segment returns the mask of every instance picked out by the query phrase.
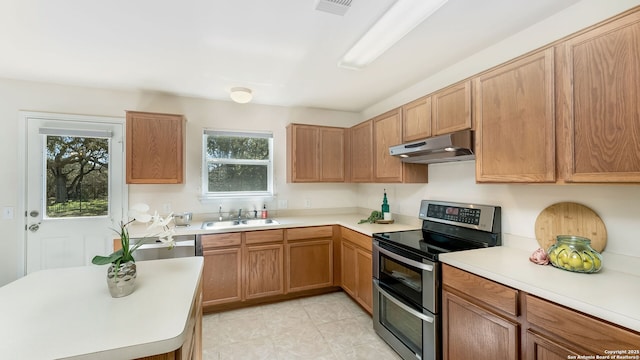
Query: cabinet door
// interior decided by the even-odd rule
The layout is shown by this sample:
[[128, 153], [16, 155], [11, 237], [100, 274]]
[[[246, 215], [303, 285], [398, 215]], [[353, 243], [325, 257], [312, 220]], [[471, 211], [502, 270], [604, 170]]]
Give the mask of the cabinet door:
[[559, 139], [563, 152], [564, 180], [576, 182], [640, 182], [640, 80], [640, 13], [636, 12], [572, 38], [558, 46], [559, 54], [558, 108], [565, 133]]
[[429, 95], [406, 104], [402, 108], [403, 138], [403, 142], [424, 139], [432, 135], [432, 99]]
[[389, 154], [389, 147], [402, 143], [402, 128], [399, 109], [397, 109], [373, 119], [374, 145], [375, 143], [374, 156], [374, 180], [377, 182], [384, 182], [388, 183], [397, 182], [402, 182], [402, 163], [399, 158], [394, 157]]
[[550, 48], [533, 54], [488, 72], [474, 79], [474, 111], [476, 122], [476, 181], [481, 182], [555, 182], [555, 176], [554, 64], [554, 49]]
[[345, 129], [339, 128], [320, 128], [320, 180], [324, 182], [345, 182]]
[[588, 352], [577, 352], [568, 348], [567, 347], [547, 338], [528, 330], [526, 334], [526, 345], [527, 347], [525, 359], [528, 360], [564, 360], [569, 359], [571, 355], [575, 356], [588, 354]]
[[310, 289], [328, 287], [333, 285], [333, 243], [331, 239], [318, 239], [314, 240], [295, 241], [287, 244], [287, 292], [301, 291]]
[[320, 135], [319, 128], [315, 126], [311, 126], [294, 124], [290, 124], [287, 128], [287, 177], [289, 182], [316, 182], [320, 180], [319, 156], [319, 145]]
[[434, 93], [432, 97], [432, 117], [433, 131], [434, 135], [440, 135], [473, 128], [472, 127], [471, 118], [471, 81], [465, 81]]
[[356, 292], [359, 303], [371, 314], [373, 310], [372, 275], [372, 254], [364, 250], [357, 248], [356, 251], [356, 281], [357, 287]]
[[183, 137], [184, 119], [182, 115], [162, 114], [127, 111], [126, 116], [126, 183], [131, 184], [178, 184], [183, 183]]
[[203, 252], [204, 259], [203, 278], [203, 305], [207, 306], [231, 302], [237, 302], [242, 300], [241, 291], [241, 276], [242, 272], [241, 251], [240, 247], [223, 249], [207, 250]]
[[356, 247], [343, 239], [341, 246], [341, 273], [342, 277], [341, 280], [342, 287], [352, 298], [356, 299], [357, 289], [357, 271], [356, 266], [357, 260]]
[[350, 158], [350, 182], [372, 182], [373, 178], [373, 123], [371, 119], [355, 126], [350, 129]]
[[578, 350], [583, 349], [582, 354], [604, 354], [606, 350], [617, 349], [637, 349], [640, 342], [640, 334], [603, 321], [531, 295], [526, 294], [526, 318], [530, 328], [553, 334], [554, 338], [560, 339]]
[[447, 291], [443, 291], [442, 299], [443, 305], [443, 360], [464, 360], [471, 359], [480, 360], [509, 359], [519, 359], [519, 325], [486, 310]]
[[284, 293], [284, 280], [283, 276], [284, 262], [283, 263], [284, 248], [284, 244], [271, 244], [273, 245], [245, 246], [244, 260], [245, 298], [250, 299], [282, 294]]

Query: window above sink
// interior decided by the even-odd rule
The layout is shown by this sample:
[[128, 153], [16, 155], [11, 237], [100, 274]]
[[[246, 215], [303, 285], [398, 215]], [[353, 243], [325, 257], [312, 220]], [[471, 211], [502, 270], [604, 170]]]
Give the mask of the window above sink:
[[268, 132], [228, 131], [204, 130], [203, 137], [202, 200], [210, 200], [222, 198], [248, 198], [273, 197], [273, 134]]

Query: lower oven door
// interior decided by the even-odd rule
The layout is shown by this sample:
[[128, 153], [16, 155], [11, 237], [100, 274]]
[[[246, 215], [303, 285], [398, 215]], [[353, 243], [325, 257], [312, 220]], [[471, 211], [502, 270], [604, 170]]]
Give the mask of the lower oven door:
[[378, 280], [373, 279], [373, 325], [376, 332], [383, 339], [405, 360], [413, 359], [432, 360], [440, 359], [441, 353], [440, 324], [439, 317], [424, 309], [419, 309], [415, 306], [397, 297], [382, 288]]

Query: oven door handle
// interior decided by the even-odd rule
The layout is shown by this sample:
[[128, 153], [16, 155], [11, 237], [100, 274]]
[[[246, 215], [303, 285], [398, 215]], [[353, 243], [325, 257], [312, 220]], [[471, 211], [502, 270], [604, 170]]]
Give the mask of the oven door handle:
[[410, 259], [404, 257], [387, 250], [374, 243], [374, 245], [379, 252], [389, 257], [401, 262], [415, 267], [427, 271], [433, 271], [433, 265], [426, 264]]
[[411, 315], [420, 318], [420, 319], [433, 324], [434, 318], [417, 311], [394, 297], [380, 287], [378, 279], [373, 279], [373, 283], [379, 293], [399, 307], [407, 312]]

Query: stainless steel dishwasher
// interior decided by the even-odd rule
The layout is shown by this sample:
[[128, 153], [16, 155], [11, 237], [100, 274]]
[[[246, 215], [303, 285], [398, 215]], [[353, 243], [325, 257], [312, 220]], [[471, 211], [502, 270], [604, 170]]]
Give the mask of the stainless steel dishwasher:
[[[170, 250], [168, 245], [163, 243], [158, 240], [141, 245], [134, 253], [134, 257], [137, 261], [185, 257], [196, 256], [195, 235], [177, 235], [173, 237], [176, 245]], [[134, 242], [139, 239], [133, 239]]]

